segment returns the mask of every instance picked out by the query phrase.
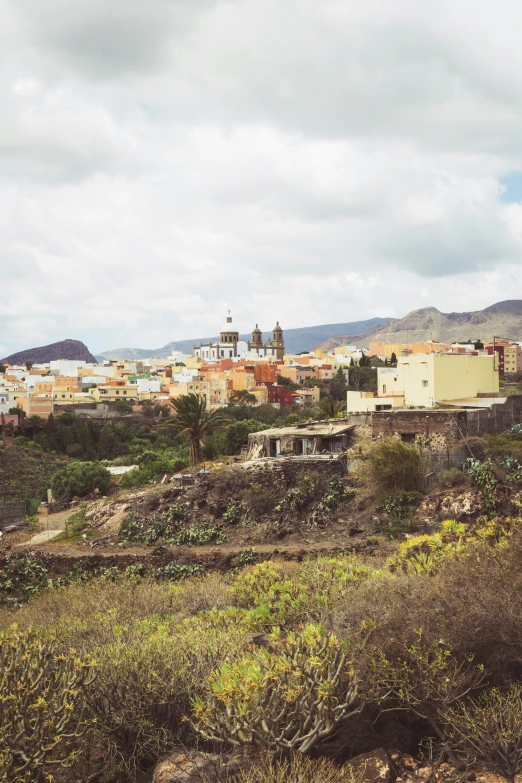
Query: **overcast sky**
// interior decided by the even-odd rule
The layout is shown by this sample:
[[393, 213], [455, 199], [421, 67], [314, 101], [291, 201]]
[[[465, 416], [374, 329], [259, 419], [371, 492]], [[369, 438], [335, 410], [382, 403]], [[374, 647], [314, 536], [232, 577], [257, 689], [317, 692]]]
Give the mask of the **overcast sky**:
[[431, 304], [445, 311], [475, 310], [506, 298], [522, 298], [522, 113], [522, 4], [512, 0], [219, 0], [0, 0], [0, 355], [65, 338], [83, 339], [93, 352], [124, 346], [156, 348], [172, 340], [216, 334], [229, 307], [241, 332], [257, 323], [269, 330], [278, 318], [284, 328], [403, 314]]

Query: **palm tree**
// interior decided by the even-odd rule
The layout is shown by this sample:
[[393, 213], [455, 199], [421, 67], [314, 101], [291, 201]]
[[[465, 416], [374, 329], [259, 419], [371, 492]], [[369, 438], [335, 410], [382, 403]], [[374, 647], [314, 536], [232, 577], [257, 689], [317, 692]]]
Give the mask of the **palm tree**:
[[340, 414], [345, 412], [346, 405], [345, 401], [337, 400], [329, 396], [322, 398], [319, 404], [319, 409], [320, 415], [328, 419], [335, 418], [339, 418]]
[[190, 393], [171, 400], [171, 405], [174, 410], [174, 415], [161, 427], [173, 429], [189, 441], [190, 449], [190, 465], [193, 466], [199, 463], [201, 459], [201, 447], [205, 438], [215, 431], [224, 427], [229, 421], [228, 417], [220, 410], [208, 411], [206, 405], [206, 399], [193, 393]]

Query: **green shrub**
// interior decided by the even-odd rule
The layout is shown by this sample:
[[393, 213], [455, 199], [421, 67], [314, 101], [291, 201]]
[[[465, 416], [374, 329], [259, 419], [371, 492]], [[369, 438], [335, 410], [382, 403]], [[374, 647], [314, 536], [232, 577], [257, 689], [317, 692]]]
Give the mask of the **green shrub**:
[[260, 625], [269, 628], [275, 624], [296, 627], [308, 620], [322, 622], [327, 615], [329, 608], [346, 590], [350, 584], [369, 575], [370, 569], [362, 565], [354, 558], [321, 558], [304, 563], [299, 569], [290, 569], [280, 562], [266, 561], [241, 571], [235, 580], [232, 588], [237, 604], [242, 608], [258, 610], [256, 615]]
[[235, 745], [252, 745], [270, 748], [279, 748], [307, 753], [333, 733], [341, 722], [362, 710], [356, 683], [349, 671], [346, 646], [332, 635], [326, 635], [320, 627], [308, 625], [301, 634], [291, 633], [283, 639], [276, 629], [270, 638], [270, 649], [257, 648], [238, 662], [222, 666], [211, 679], [210, 687], [204, 697], [194, 700], [194, 711], [197, 729], [205, 739]]
[[93, 662], [89, 659], [81, 659], [73, 649], [61, 655], [52, 640], [45, 640], [32, 631], [22, 632], [14, 628], [0, 635], [0, 782], [5, 783], [28, 782], [43, 779], [52, 780], [50, 773], [53, 768], [71, 765], [78, 753], [78, 739], [90, 725], [83, 717], [84, 690], [93, 686]]
[[109, 493], [111, 485], [111, 476], [108, 470], [98, 463], [90, 462], [72, 462], [56, 472], [51, 480], [51, 487], [54, 497], [61, 499], [70, 500], [74, 497], [83, 497], [97, 490], [104, 495]]
[[48, 586], [48, 573], [47, 568], [34, 559], [30, 554], [21, 553], [7, 556], [3, 567], [0, 571], [0, 603], [12, 601], [25, 601]]
[[215, 627], [197, 618], [178, 625], [152, 618], [135, 627], [133, 638], [123, 636], [118, 640], [119, 628], [115, 629], [114, 641], [95, 650], [98, 661], [98, 677], [89, 694], [89, 710], [96, 720], [95, 727], [96, 737], [107, 749], [107, 757], [132, 780], [138, 768], [151, 764], [176, 741], [189, 736], [192, 732], [190, 724], [183, 717], [189, 712], [191, 703], [201, 692], [212, 671], [239, 654], [244, 638], [244, 627]]
[[363, 452], [363, 458], [357, 471], [362, 479], [377, 497], [403, 492], [421, 491], [425, 471], [425, 467], [420, 450], [415, 446], [394, 438], [388, 437], [381, 440], [367, 444]]

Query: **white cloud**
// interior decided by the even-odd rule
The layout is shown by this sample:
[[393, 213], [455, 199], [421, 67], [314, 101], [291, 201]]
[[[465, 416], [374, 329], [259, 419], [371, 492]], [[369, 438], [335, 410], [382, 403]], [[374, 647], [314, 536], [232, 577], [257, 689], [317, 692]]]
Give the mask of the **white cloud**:
[[277, 0], [111, 0], [0, 0], [0, 95], [4, 112], [0, 129], [0, 311], [3, 315], [0, 353], [68, 337], [84, 339], [93, 351], [123, 345], [154, 348], [171, 340], [214, 334], [229, 306], [241, 331], [257, 322], [269, 329], [277, 318], [287, 327], [391, 315], [429, 304], [447, 310], [476, 309], [514, 295], [521, 281], [522, 206], [500, 200], [502, 176], [522, 168], [520, 148], [522, 65], [518, 36], [522, 10], [509, 1], [461, 0], [425, 5], [417, 2]]

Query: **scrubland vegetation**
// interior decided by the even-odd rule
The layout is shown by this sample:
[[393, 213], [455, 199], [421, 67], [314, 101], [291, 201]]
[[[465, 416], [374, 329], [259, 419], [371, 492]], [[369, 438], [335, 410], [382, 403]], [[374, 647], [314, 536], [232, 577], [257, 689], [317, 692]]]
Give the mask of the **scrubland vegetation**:
[[[382, 745], [414, 754], [429, 739], [458, 765], [482, 761], [510, 781], [520, 767], [522, 712], [520, 681], [522, 666], [522, 581], [519, 564], [522, 553], [522, 532], [517, 521], [501, 526], [491, 520], [473, 528], [447, 521], [432, 535], [404, 541], [392, 559], [346, 557], [310, 560], [299, 565], [269, 561], [245, 568], [235, 575], [208, 574], [173, 583], [131, 573], [35, 589], [35, 596], [0, 613], [2, 657], [16, 656], [29, 669], [22, 688], [14, 687], [12, 668], [5, 665], [1, 677], [0, 724], [19, 712], [31, 717], [17, 723], [17, 732], [3, 730], [0, 781], [37, 780], [41, 770], [59, 780], [86, 780], [96, 772], [101, 780], [134, 780], [139, 770], [150, 768], [164, 753], [181, 746], [213, 751], [244, 747], [325, 757], [342, 764], [355, 755]], [[278, 759], [242, 772], [242, 783], [284, 779], [330, 781], [349, 779], [331, 761]], [[45, 680], [32, 682], [31, 675], [44, 657]]]

